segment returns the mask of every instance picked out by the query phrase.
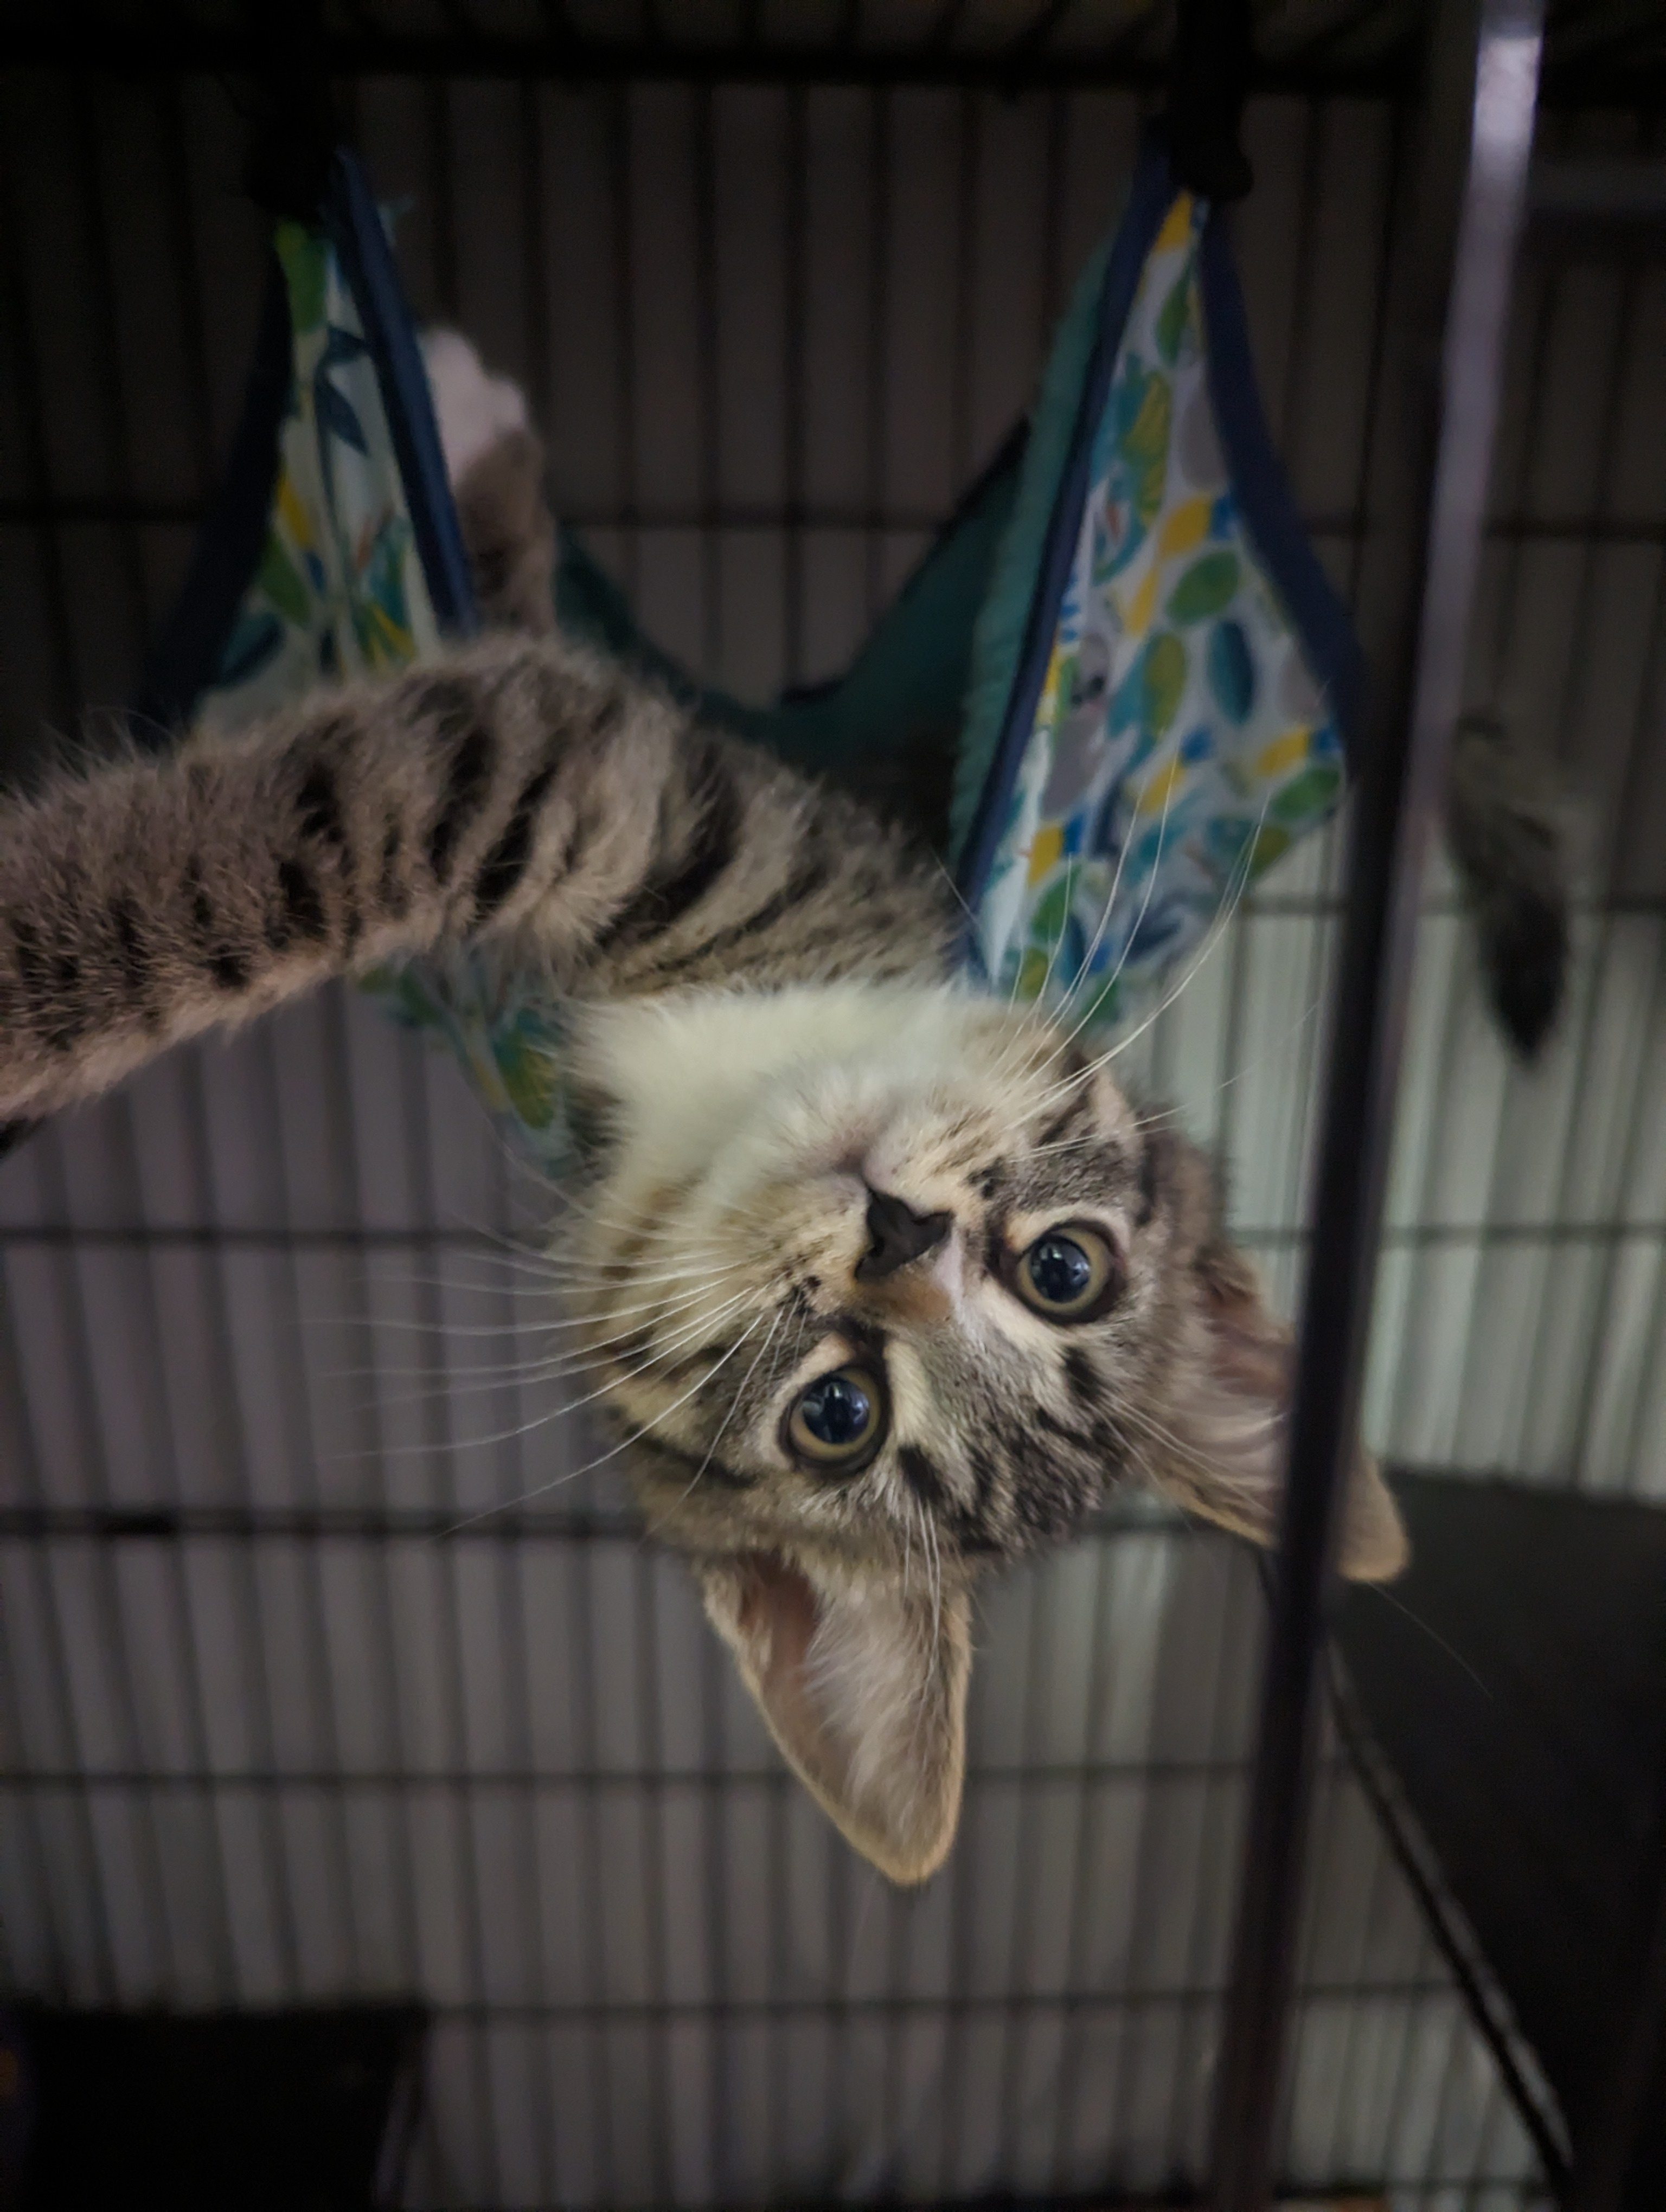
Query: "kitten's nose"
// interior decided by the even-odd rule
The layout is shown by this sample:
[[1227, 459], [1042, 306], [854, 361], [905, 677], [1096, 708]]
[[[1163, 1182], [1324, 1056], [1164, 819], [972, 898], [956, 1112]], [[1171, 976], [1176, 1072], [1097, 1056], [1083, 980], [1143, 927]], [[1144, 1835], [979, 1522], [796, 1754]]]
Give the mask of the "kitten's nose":
[[923, 1216], [915, 1213], [903, 1201], [891, 1194], [872, 1191], [866, 1217], [871, 1243], [854, 1271], [858, 1281], [869, 1282], [885, 1279], [910, 1261], [933, 1249], [949, 1234], [953, 1217], [946, 1211]]

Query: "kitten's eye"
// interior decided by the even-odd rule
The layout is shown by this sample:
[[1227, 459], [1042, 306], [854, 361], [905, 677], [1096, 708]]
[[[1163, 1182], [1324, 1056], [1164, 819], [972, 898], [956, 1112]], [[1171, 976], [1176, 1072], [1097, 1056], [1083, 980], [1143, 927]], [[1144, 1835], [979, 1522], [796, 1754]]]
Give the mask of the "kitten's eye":
[[787, 1447], [793, 1455], [811, 1465], [830, 1470], [853, 1472], [873, 1458], [884, 1437], [885, 1396], [878, 1377], [868, 1370], [847, 1366], [819, 1377], [803, 1391], [787, 1414], [784, 1433]]
[[1018, 1295], [1036, 1311], [1055, 1322], [1073, 1322], [1097, 1318], [1112, 1304], [1122, 1288], [1121, 1263], [1112, 1245], [1099, 1231], [1082, 1224], [1070, 1224], [1043, 1233], [1018, 1259], [1012, 1280]]

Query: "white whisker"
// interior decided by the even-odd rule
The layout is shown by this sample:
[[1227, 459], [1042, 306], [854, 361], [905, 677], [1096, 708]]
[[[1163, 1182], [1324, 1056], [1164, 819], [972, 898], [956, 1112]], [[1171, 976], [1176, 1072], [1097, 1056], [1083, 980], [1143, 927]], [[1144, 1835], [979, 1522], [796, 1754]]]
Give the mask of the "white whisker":
[[[1250, 878], [1250, 864], [1256, 840], [1252, 837], [1245, 845], [1242, 870], [1235, 864], [1237, 885], [1216, 916], [1197, 956], [1183, 973], [1179, 982], [1135, 1030], [1043, 1095], [1031, 1111], [1039, 1113], [1081, 1082], [1086, 1081], [1137, 1041], [1184, 991], [1224, 936], [1240, 905]], [[1263, 801], [1262, 819], [1267, 807]]]
[[[383, 1401], [392, 1405], [419, 1403], [426, 1397], [505, 1388], [516, 1382], [546, 1382], [616, 1364], [607, 1348], [627, 1341], [635, 1330], [613, 1330], [587, 1346], [550, 1356], [500, 1363], [470, 1363], [430, 1390], [389, 1395]], [[700, 1291], [681, 1299], [656, 1301], [597, 1319], [621, 1319], [625, 1313], [654, 1313], [665, 1320], [704, 1304], [709, 1293]], [[432, 1366], [419, 1368], [380, 1368], [331, 1370], [334, 1380], [429, 1378], [433, 1374]], [[697, 1317], [691, 1328], [668, 1340], [663, 1348], [668, 1351], [690, 1334], [746, 1300], [750, 1294], [744, 1291]]]
[[[1170, 775], [1159, 819], [1157, 846], [1139, 910], [1125, 939], [1122, 952], [1110, 977], [1096, 988], [1086, 1012], [1064, 1037], [1060, 1050], [1068, 1049], [1091, 1018], [1093, 1008], [1116, 987], [1126, 968], [1149, 907], [1160, 867], [1171, 802], [1177, 778]], [[1132, 842], [1131, 833], [1119, 856], [1118, 876], [1120, 879], [1122, 862]], [[1110, 898], [1107, 899], [1104, 916], [1110, 916]], [[1143, 797], [1149, 781], [1141, 783], [1140, 799]], [[1139, 801], [1136, 798], [1134, 811], [1137, 813]]]
[[[1061, 1011], [1067, 1013], [1070, 1000], [1088, 975], [1091, 960], [1109, 926], [1128, 856], [1133, 842], [1133, 831], [1140, 805], [1149, 783], [1149, 777], [1141, 780], [1138, 792], [1134, 794], [1129, 811], [1128, 830], [1118, 851], [1117, 861], [1110, 886], [1103, 902], [1099, 922]], [[1173, 778], [1164, 797], [1164, 810], [1160, 823], [1158, 849], [1146, 892], [1147, 899], [1155, 879], [1157, 866], [1160, 862], [1163, 842], [1165, 836], [1169, 804], [1172, 795]], [[1128, 941], [1129, 946], [1143, 916], [1144, 906]], [[1118, 968], [1104, 988], [1109, 989], [1122, 970], [1120, 963]], [[1124, 947], [1123, 960], [1127, 957], [1128, 946]]]
[[[576, 1399], [567, 1401], [529, 1424], [487, 1436], [454, 1440], [454, 1449], [477, 1449], [508, 1440], [557, 1415], [576, 1411], [618, 1389], [617, 1377]], [[660, 1358], [673, 1352], [758, 1294], [744, 1291], [676, 1334], [656, 1350]], [[447, 1379], [434, 1389], [384, 1396], [380, 1402], [400, 1408], [473, 1394], [469, 1384]], [[544, 1371], [531, 1367], [518, 1378], [524, 1383], [544, 1383], [573, 1379], [602, 1367], [617, 1367], [617, 1362], [601, 1357], [566, 1370], [553, 1362]], [[405, 1455], [435, 1448], [431, 1444], [386, 1447], [387, 1456]], [[501, 1389], [508, 1386], [502, 1381], [480, 1386], [483, 1389]]]
[[581, 1466], [502, 1502], [459, 1520], [442, 1532], [448, 1536], [503, 1512], [510, 1511], [616, 1459], [706, 1388], [723, 1365], [743, 1348], [748, 1338], [745, 1336], [725, 1352], [692, 1388], [615, 1446]]
[[[723, 1436], [731, 1423], [787, 1310], [785, 1306], [779, 1307], [764, 1340], [753, 1359], [730, 1407], [695, 1473], [672, 1504], [648, 1528], [650, 1534], [658, 1534], [687, 1499], [709, 1467]], [[735, 1348], [738, 1352], [762, 1324], [762, 1315], [748, 1329]]]

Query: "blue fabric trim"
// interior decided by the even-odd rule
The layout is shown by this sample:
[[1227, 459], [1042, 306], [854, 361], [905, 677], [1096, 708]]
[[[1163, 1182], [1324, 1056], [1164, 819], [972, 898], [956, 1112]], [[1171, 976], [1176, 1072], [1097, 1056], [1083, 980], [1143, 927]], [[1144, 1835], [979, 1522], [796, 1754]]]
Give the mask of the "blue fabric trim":
[[985, 589], [971, 629], [970, 660], [960, 717], [960, 736], [951, 782], [946, 862], [958, 872], [995, 760], [1058, 492], [1068, 465], [1081, 392], [1097, 337], [1105, 276], [1115, 228], [1085, 264], [1057, 331], [1029, 421], [1026, 446], [1013, 487], [1008, 520], [999, 535]]
[[150, 657], [130, 729], [136, 742], [149, 750], [163, 750], [190, 718], [218, 672], [228, 639], [263, 551], [278, 467], [281, 431], [293, 387], [293, 343], [287, 288], [275, 253], [270, 262], [250, 377], [225, 478], [197, 541], [187, 576]]
[[1351, 775], [1359, 773], [1357, 734], [1365, 678], [1365, 660], [1347, 611], [1313, 551], [1274, 449], [1258, 396], [1242, 297], [1224, 218], [1212, 207], [1202, 235], [1201, 258], [1207, 368], [1211, 404], [1236, 499], [1256, 550], [1265, 566], [1339, 725]]
[[[994, 760], [967, 838], [958, 886], [968, 908], [976, 910], [987, 882], [1043, 690], [1060, 612], [1076, 550], [1093, 443], [1122, 337], [1149, 252], [1176, 195], [1160, 132], [1148, 131], [1123, 216], [1106, 269], [1097, 334], [1085, 375], [1067, 465], [1060, 483], [1042, 565]], [[969, 961], [977, 963], [976, 930], [969, 926], [963, 946]]]
[[447, 474], [429, 386], [415, 331], [378, 208], [357, 160], [344, 149], [336, 156], [322, 216], [359, 313], [375, 371], [429, 598], [441, 630], [453, 635], [471, 635], [479, 628], [467, 561]]

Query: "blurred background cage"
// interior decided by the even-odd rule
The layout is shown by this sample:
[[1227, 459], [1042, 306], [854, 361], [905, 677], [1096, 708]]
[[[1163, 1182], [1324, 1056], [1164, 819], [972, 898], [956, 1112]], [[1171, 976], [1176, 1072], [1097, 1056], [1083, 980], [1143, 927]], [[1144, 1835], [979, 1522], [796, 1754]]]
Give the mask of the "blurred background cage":
[[[0, 1164], [1, 1899], [12, 1990], [58, 2006], [204, 2008], [415, 1997], [432, 2021], [406, 2203], [479, 2207], [1185, 2195], [1202, 2184], [1252, 1731], [1262, 1599], [1248, 1556], [1142, 1500], [1118, 1501], [1076, 1549], [1000, 1587], [982, 1612], [964, 1829], [945, 1874], [906, 1896], [855, 1862], [778, 1765], [674, 1562], [648, 1550], [605, 1471], [554, 1480], [590, 1457], [582, 1411], [512, 1372], [548, 1205], [502, 1155], [451, 1065], [336, 992], [220, 1049], [183, 1052]], [[556, 507], [627, 589], [644, 629], [704, 677], [753, 699], [836, 672], [1026, 404], [1070, 283], [1115, 215], [1170, 27], [1146, 0], [595, 0], [356, 4], [325, 10], [323, 52], [421, 318], [457, 324], [526, 390], [549, 443]], [[1469, 684], [1565, 771], [1582, 821], [1571, 1003], [1542, 1061], [1524, 1071], [1496, 1038], [1444, 864], [1430, 872], [1371, 1350], [1365, 1433], [1395, 1465], [1660, 1499], [1666, 1472], [1666, 26], [1647, 0], [1568, 0], [1550, 13], [1528, 244], [1517, 278]], [[129, 702], [228, 453], [254, 333], [266, 232], [241, 190], [249, 37], [219, 11], [19, 5], [0, 18], [0, 726], [8, 773]], [[1237, 245], [1270, 420], [1308, 528], [1343, 592], [1356, 584], [1385, 284], [1425, 21], [1399, 0], [1296, 0], [1260, 9]], [[1292, 2187], [1386, 2186], [1397, 2205], [1516, 2210], [1547, 2195], [1535, 2139], [1352, 1768], [1325, 1737], [1277, 2166]], [[1234, 1227], [1295, 1304], [1337, 927], [1340, 842], [1327, 835], [1260, 886], [1130, 1060], [1228, 1167]], [[526, 1498], [441, 1542], [459, 1516]]]

